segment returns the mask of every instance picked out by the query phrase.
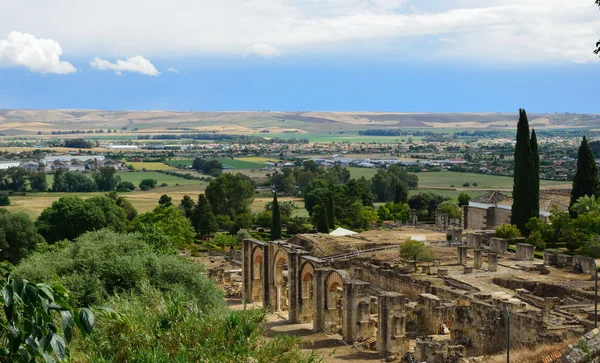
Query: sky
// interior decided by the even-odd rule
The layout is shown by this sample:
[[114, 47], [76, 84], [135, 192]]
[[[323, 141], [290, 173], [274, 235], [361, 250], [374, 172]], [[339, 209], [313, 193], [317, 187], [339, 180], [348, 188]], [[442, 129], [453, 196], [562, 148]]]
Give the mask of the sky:
[[600, 11], [593, 0], [200, 0], [105, 0], [101, 2], [66, 0], [0, 0], [0, 108], [68, 109], [234, 111], [241, 110], [324, 111], [474, 112], [513, 112], [522, 107], [531, 112], [567, 112], [600, 113], [593, 86], [600, 67], [600, 58], [591, 52], [600, 37]]

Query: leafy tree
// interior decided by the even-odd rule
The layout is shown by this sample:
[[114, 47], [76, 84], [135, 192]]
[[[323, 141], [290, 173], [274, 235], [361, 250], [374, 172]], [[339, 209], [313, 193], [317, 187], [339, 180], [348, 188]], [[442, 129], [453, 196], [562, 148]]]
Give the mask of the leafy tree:
[[392, 219], [392, 215], [389, 209], [385, 206], [380, 206], [377, 211], [378, 216], [379, 220], [383, 221], [387, 221]]
[[463, 192], [461, 192], [458, 198], [458, 204], [460, 207], [468, 205], [470, 200], [472, 199], [471, 196]]
[[129, 200], [122, 196], [119, 196], [116, 200], [116, 204], [125, 211], [126, 218], [128, 221], [132, 221], [137, 217], [138, 213], [136, 209]]
[[53, 185], [52, 187], [52, 191], [57, 192], [93, 192], [97, 190], [97, 185], [95, 181], [89, 176], [85, 174], [80, 172], [76, 172], [66, 171], [60, 169], [55, 172]]
[[409, 239], [400, 245], [400, 254], [402, 258], [415, 262], [429, 262], [435, 260], [435, 253], [432, 248], [425, 246], [424, 242]]
[[205, 174], [217, 177], [220, 176], [223, 167], [222, 163], [215, 159], [211, 160], [207, 160], [199, 158], [196, 158], [192, 164], [192, 168], [196, 170]]
[[515, 150], [515, 164], [513, 194], [513, 201], [511, 219], [511, 223], [517, 226], [521, 231], [525, 231], [525, 225], [530, 218], [539, 216], [539, 188], [535, 181], [539, 179], [539, 173], [536, 177], [536, 157], [532, 148], [532, 142], [530, 138], [528, 119], [525, 110], [521, 109], [519, 111], [520, 115], [517, 127], [517, 138]]
[[27, 182], [29, 173], [22, 167], [12, 167], [7, 169], [3, 177], [3, 188], [12, 191], [21, 192], [26, 191]]
[[125, 213], [116, 203], [113, 199], [103, 196], [94, 197], [86, 200], [72, 196], [67, 197], [63, 197], [44, 210], [35, 223], [39, 233], [43, 236], [48, 243], [53, 243], [65, 239], [73, 240], [80, 235], [88, 231], [92, 231], [107, 228], [120, 232], [125, 230], [125, 223], [126, 217]]
[[0, 260], [7, 261], [15, 264], [35, 250], [38, 244], [45, 244], [43, 237], [39, 235], [34, 224], [25, 213], [10, 213], [4, 209], [0, 209], [0, 252], [1, 250]]
[[338, 184], [346, 184], [350, 180], [351, 176], [350, 171], [346, 168], [342, 167], [339, 165], [335, 165], [329, 168], [328, 168], [325, 174], [326, 179], [328, 179], [331, 183]]
[[46, 175], [43, 171], [38, 171], [36, 172], [30, 172], [29, 175], [30, 188], [34, 191], [39, 192], [44, 192], [48, 190], [48, 187]]
[[447, 201], [444, 201], [438, 205], [438, 209], [443, 213], [447, 213], [449, 217], [454, 218], [460, 218], [461, 216], [461, 210], [459, 206], [454, 202], [449, 200], [445, 200]]
[[158, 202], [159, 205], [163, 205], [168, 207], [173, 205], [172, 202], [172, 198], [165, 194], [163, 194], [160, 198]]
[[600, 198], [600, 188], [597, 168], [594, 156], [588, 144], [585, 135], [584, 137], [578, 151], [577, 169], [573, 183], [570, 206], [571, 216], [576, 218], [577, 212], [572, 209], [578, 199], [584, 196], [595, 196], [595, 198]]
[[218, 231], [219, 227], [217, 219], [213, 213], [209, 202], [205, 194], [200, 194], [192, 216], [192, 223], [197, 233], [204, 237], [208, 236]]
[[538, 218], [532, 217], [527, 223], [525, 228], [526, 230], [527, 236], [532, 236], [530, 235], [535, 234], [544, 240], [544, 241], [549, 242], [553, 241], [554, 237], [554, 232], [553, 228], [551, 224], [546, 223]]
[[217, 230], [224, 230], [228, 231], [233, 230], [234, 224], [234, 223], [228, 215], [216, 215], [215, 218], [217, 225], [216, 231]]
[[103, 191], [110, 191], [115, 189], [121, 180], [120, 176], [117, 175], [117, 170], [110, 166], [105, 166], [98, 169], [99, 170], [92, 175], [98, 187], [98, 190]]
[[327, 215], [327, 211], [325, 205], [321, 203], [317, 205], [313, 208], [313, 212], [312, 216], [313, 222], [317, 227], [317, 231], [321, 233], [329, 233], [329, 224]]
[[229, 215], [233, 221], [238, 214], [248, 213], [255, 193], [255, 188], [251, 180], [246, 176], [240, 173], [234, 174], [230, 173], [226, 173], [211, 181], [207, 187], [205, 193], [212, 208], [215, 215]]
[[181, 248], [193, 242], [195, 234], [194, 229], [190, 222], [180, 210], [173, 206], [160, 205], [151, 212], [143, 213], [136, 218], [137, 231], [144, 227], [144, 225], [153, 225], [161, 228], [163, 232], [173, 243], [174, 247]]
[[428, 216], [432, 217], [439, 204], [443, 202], [445, 198], [439, 194], [432, 192], [421, 192], [410, 197], [408, 203], [409, 207], [418, 211], [427, 211]]
[[578, 198], [576, 202], [571, 208], [577, 215], [589, 212], [600, 212], [600, 200], [596, 199], [596, 195], [587, 196], [589, 195], [585, 195], [579, 198]]
[[250, 212], [244, 212], [246, 213], [237, 214], [235, 219], [233, 225], [229, 230], [229, 232], [233, 235], [235, 235], [239, 229], [247, 229], [251, 228], [254, 219], [252, 213]]
[[8, 206], [11, 204], [10, 199], [8, 194], [2, 193], [0, 195], [0, 206]]
[[[0, 300], [3, 306], [6, 318], [0, 326], [0, 334], [3, 338], [3, 343], [0, 347], [0, 356], [4, 362], [22, 362], [35, 363], [42, 357], [46, 362], [67, 361], [70, 353], [66, 345], [71, 342], [75, 328], [79, 329], [82, 335], [90, 334], [94, 327], [95, 320], [93, 312], [85, 307], [74, 311], [67, 302], [68, 291], [59, 283], [55, 282], [52, 286], [40, 283], [36, 284], [18, 277], [12, 277], [13, 271], [13, 266], [5, 262], [0, 265], [2, 296]], [[55, 323], [60, 322], [60, 331]]]
[[155, 188], [157, 184], [157, 181], [153, 179], [151, 179], [147, 178], [149, 179], [144, 179], [140, 182], [139, 187], [141, 190], [146, 191]]
[[117, 188], [116, 186], [117, 191], [131, 191], [135, 190], [135, 186], [132, 182], [126, 181], [122, 181], [118, 183]]
[[273, 201], [271, 231], [271, 240], [273, 241], [281, 239], [282, 231], [281, 213], [280, 211], [279, 204], [277, 199], [277, 195], [275, 192]]
[[195, 206], [195, 204], [191, 197], [187, 195], [184, 195], [180, 203], [180, 204], [179, 208], [183, 210], [186, 217], [187, 218], [191, 220], [194, 212]]
[[394, 202], [395, 203], [406, 203], [408, 200], [408, 190], [406, 186], [402, 183], [397, 183], [395, 187]]
[[500, 226], [495, 229], [495, 233], [494, 236], [499, 238], [506, 239], [510, 241], [514, 241], [515, 239], [521, 235], [520, 230], [514, 225], [509, 224], [505, 224], [501, 226]]
[[384, 205], [389, 211], [391, 219], [395, 221], [403, 221], [405, 222], [409, 220], [410, 216], [410, 210], [409, 206], [405, 203], [393, 203], [389, 202]]
[[232, 247], [238, 244], [236, 237], [226, 233], [219, 233], [213, 238], [212, 242], [216, 245], [222, 247], [230, 246]]
[[303, 166], [304, 170], [312, 173], [316, 173], [318, 171], [319, 167], [317, 163], [313, 160], [306, 160], [308, 161], [304, 161]]
[[346, 185], [348, 196], [352, 196], [361, 200], [364, 206], [372, 206], [374, 197], [372, 191], [373, 187], [371, 181], [363, 176], [358, 179], [350, 179]]
[[545, 248], [546, 248], [546, 242], [542, 236], [543, 235], [539, 232], [535, 231], [531, 233], [530, 233], [528, 237], [525, 239], [525, 243], [532, 245], [536, 247], [536, 249], [541, 250]]
[[244, 240], [246, 239], [250, 239], [251, 237], [250, 233], [245, 229], [240, 229], [236, 234], [235, 239], [236, 237], [237, 242], [240, 243]]
[[69, 148], [86, 149], [90, 149], [93, 147], [92, 143], [81, 138], [78, 138], [74, 139], [66, 139], [63, 144], [64, 147]]
[[291, 235], [306, 233], [310, 231], [312, 226], [309, 219], [304, 217], [294, 217], [290, 219], [287, 225], [287, 233]]
[[[285, 201], [279, 203], [280, 212], [282, 216], [282, 217], [291, 218], [292, 214], [293, 214], [294, 210], [298, 209], [298, 206], [292, 201]], [[273, 207], [273, 202], [269, 202], [265, 204], [265, 211], [272, 211]]]
[[271, 211], [263, 211], [256, 214], [254, 219], [256, 224], [262, 227], [270, 227], [272, 223], [273, 219], [273, 212]]

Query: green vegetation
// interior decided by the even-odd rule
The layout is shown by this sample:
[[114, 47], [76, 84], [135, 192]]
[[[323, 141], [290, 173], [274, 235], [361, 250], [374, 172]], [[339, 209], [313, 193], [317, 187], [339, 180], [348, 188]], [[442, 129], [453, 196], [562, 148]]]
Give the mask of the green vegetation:
[[500, 238], [508, 240], [512, 243], [515, 239], [521, 235], [521, 233], [517, 226], [510, 224], [505, 224], [501, 226], [496, 228], [494, 236]]
[[218, 160], [223, 166], [227, 168], [238, 169], [250, 169], [263, 168], [267, 166], [264, 162], [256, 162], [244, 160], [235, 159], [227, 158], [220, 158], [216, 160]]
[[594, 156], [585, 136], [584, 136], [578, 151], [577, 171], [573, 182], [573, 186], [571, 194], [570, 208], [571, 216], [576, 217], [578, 213], [573, 207], [579, 200], [581, 197], [588, 196], [593, 196], [596, 198], [600, 198], [600, 187], [597, 167]]
[[33, 252], [38, 245], [45, 244], [45, 240], [37, 231], [36, 227], [26, 214], [22, 213], [11, 213], [4, 209], [0, 209], [0, 250], [2, 254], [1, 260], [13, 263], [17, 263], [23, 258]]
[[159, 248], [182, 248], [194, 242], [195, 232], [193, 226], [181, 210], [171, 205], [158, 205], [153, 211], [139, 215], [135, 220], [137, 231], [142, 232], [152, 230], [161, 234], [167, 239], [168, 246], [162, 246]]
[[400, 254], [402, 258], [415, 262], [429, 262], [434, 260], [436, 256], [434, 251], [429, 247], [425, 246], [424, 242], [416, 241], [410, 239], [400, 244]]
[[528, 120], [525, 110], [519, 109], [520, 116], [517, 128], [517, 139], [515, 151], [515, 168], [513, 192], [513, 201], [511, 219], [511, 223], [517, 226], [520, 231], [525, 231], [525, 225], [530, 218], [539, 216], [539, 156], [537, 153], [537, 140], [534, 132], [530, 137]]
[[275, 192], [272, 207], [272, 211], [271, 234], [271, 240], [273, 241], [281, 239], [282, 231], [282, 225], [280, 208], [279, 203], [277, 199], [277, 195]]

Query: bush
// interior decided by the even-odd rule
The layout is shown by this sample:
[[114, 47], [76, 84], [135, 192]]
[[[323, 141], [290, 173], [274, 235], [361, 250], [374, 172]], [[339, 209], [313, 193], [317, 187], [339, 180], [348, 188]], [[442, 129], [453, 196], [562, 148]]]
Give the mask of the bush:
[[496, 228], [494, 236], [498, 238], [506, 239], [510, 241], [511, 243], [515, 239], [520, 236], [520, 232], [518, 228], [514, 225], [509, 224], [505, 224], [501, 226]]
[[146, 191], [155, 188], [157, 184], [157, 181], [153, 179], [144, 179], [140, 182], [139, 187], [140, 189], [144, 191]]
[[3, 194], [5, 193], [1, 194], [0, 195], [0, 206], [9, 206], [11, 203], [8, 194]]
[[228, 246], [236, 246], [238, 243], [236, 237], [229, 234], [223, 233], [219, 233], [213, 238], [212, 243], [217, 246], [223, 247]]
[[135, 189], [135, 185], [131, 182], [127, 181], [121, 181], [117, 186], [117, 190], [127, 190], [132, 191]]
[[470, 187], [470, 183], [465, 183], [464, 182], [463, 187]]
[[536, 247], [536, 249], [541, 250], [542, 250], [547, 247], [546, 246], [546, 242], [542, 237], [541, 233], [536, 231], [537, 232], [532, 232], [525, 240], [525, 242]]

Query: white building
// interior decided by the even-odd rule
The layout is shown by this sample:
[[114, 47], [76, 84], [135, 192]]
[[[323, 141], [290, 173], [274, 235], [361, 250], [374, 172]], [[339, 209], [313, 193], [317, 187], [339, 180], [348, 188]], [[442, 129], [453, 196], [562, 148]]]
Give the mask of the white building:
[[21, 163], [13, 161], [9, 161], [3, 162], [5, 161], [0, 161], [0, 170], [4, 170], [8, 169], [12, 167], [19, 167]]
[[136, 145], [116, 145], [110, 144], [106, 147], [109, 149], [113, 149], [128, 150], [137, 150], [140, 148]]
[[80, 156], [64, 155], [59, 156], [46, 156], [42, 161], [43, 165], [48, 165], [53, 163], [56, 161], [66, 162], [70, 162], [74, 160], [84, 163], [90, 160], [104, 161], [105, 157], [102, 155], [88, 155]]

